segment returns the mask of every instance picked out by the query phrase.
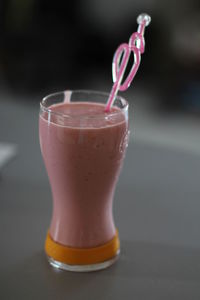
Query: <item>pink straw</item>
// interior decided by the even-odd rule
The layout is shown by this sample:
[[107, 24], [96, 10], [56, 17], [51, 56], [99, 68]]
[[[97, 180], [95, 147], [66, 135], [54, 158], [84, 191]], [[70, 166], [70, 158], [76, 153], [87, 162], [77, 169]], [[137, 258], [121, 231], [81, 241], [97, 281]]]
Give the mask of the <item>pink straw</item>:
[[[129, 44], [124, 43], [119, 46], [114, 55], [112, 64], [112, 68], [113, 82], [114, 82], [105, 110], [107, 112], [109, 112], [119, 90], [124, 92], [129, 87], [132, 81], [135, 76], [140, 64], [141, 58], [141, 54], [144, 53], [144, 49], [145, 45], [144, 36], [145, 27], [149, 25], [151, 18], [148, 14], [140, 14], [137, 19], [137, 23], [139, 24], [138, 28], [136, 32], [132, 34], [129, 40]], [[123, 84], [121, 84], [128, 62], [131, 52], [132, 50], [134, 54], [134, 62], [132, 67], [126, 79]]]

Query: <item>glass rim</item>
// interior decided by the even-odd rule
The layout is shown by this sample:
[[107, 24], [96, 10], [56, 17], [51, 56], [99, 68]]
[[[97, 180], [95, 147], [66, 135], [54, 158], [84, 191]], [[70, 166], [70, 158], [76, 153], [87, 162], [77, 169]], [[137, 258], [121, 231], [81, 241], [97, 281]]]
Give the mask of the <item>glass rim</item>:
[[[93, 90], [87, 90], [81, 89], [79, 90], [65, 90], [52, 93], [44, 97], [43, 98], [40, 102], [40, 107], [42, 110], [43, 111], [54, 115], [61, 116], [65, 118], [69, 118], [74, 119], [76, 118], [81, 119], [92, 119], [105, 117], [105, 115], [94, 115], [86, 116], [88, 115], [80, 116], [76, 116], [68, 114], [62, 113], [63, 112], [54, 111], [45, 106], [44, 104], [50, 97], [57, 96], [61, 94], [65, 94], [67, 92], [75, 93], [94, 94], [104, 96], [108, 98], [110, 93]], [[126, 112], [124, 111], [128, 110], [129, 104], [127, 100], [120, 96], [116, 96], [115, 101], [118, 100], [119, 100], [125, 103], [124, 107], [119, 109], [121, 110], [120, 111], [116, 111], [108, 114], [109, 117], [116, 116], [122, 112]], [[97, 101], [96, 103], [101, 103]], [[62, 103], [62, 100], [61, 102], [58, 103]], [[95, 102], [96, 101], [92, 102], [95, 103]]]

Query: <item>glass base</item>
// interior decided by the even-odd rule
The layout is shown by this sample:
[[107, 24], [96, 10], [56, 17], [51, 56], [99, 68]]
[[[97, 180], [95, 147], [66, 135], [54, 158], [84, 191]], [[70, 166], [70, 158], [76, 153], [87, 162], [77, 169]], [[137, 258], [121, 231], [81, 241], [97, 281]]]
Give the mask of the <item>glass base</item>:
[[55, 260], [51, 257], [47, 256], [48, 262], [49, 260], [50, 265], [58, 269], [70, 271], [77, 272], [90, 272], [104, 269], [110, 266], [115, 263], [118, 259], [120, 254], [120, 249], [119, 249], [114, 257], [106, 261], [100, 263], [87, 265], [72, 265], [63, 263]]

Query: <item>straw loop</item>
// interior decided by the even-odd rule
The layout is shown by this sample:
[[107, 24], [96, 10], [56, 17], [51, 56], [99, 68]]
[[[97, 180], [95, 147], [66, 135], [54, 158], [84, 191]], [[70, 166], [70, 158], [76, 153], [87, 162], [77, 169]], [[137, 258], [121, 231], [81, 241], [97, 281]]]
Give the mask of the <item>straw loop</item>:
[[141, 54], [144, 53], [145, 44], [144, 37], [141, 33], [137, 32], [136, 32], [132, 34], [129, 40], [129, 46], [133, 52], [135, 49], [136, 51], [139, 50]]
[[122, 75], [123, 76], [129, 57], [130, 53], [129, 45], [125, 43], [123, 44], [121, 44], [116, 51], [114, 57], [113, 56], [112, 70], [113, 80], [114, 84], [116, 82], [119, 77], [120, 79]]
[[[114, 83], [107, 103], [105, 111], [108, 113], [114, 101], [118, 91], [125, 91], [130, 85], [132, 81], [135, 76], [140, 64], [141, 58], [141, 54], [144, 53], [145, 45], [144, 35], [145, 27], [149, 25], [151, 18], [148, 14], [142, 14], [138, 16], [137, 21], [139, 25], [137, 32], [134, 32], [131, 36], [128, 44], [124, 43], [120, 45], [117, 49], [113, 58], [112, 67], [113, 83]], [[132, 50], [134, 54], [134, 61], [131, 69], [126, 79], [122, 85], [121, 83], [130, 57]]]

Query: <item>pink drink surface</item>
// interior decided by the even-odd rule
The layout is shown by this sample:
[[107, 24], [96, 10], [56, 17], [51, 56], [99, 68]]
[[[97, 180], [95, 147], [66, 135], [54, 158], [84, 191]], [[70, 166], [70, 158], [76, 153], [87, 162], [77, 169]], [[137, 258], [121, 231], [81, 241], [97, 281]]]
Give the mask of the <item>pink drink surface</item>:
[[[112, 213], [112, 203], [116, 184], [122, 164], [127, 144], [127, 139], [128, 125], [124, 114], [119, 108], [115, 107], [111, 108], [111, 113], [104, 113], [105, 105], [96, 103], [82, 102], [66, 103], [56, 104], [49, 107], [53, 113], [42, 112], [40, 116], [40, 120], [39, 124], [41, 149], [48, 175], [52, 191], [53, 199], [53, 211], [50, 229], [50, 234], [53, 239], [61, 244], [73, 247], [84, 248], [94, 247], [106, 243], [114, 237], [116, 230]], [[61, 114], [69, 115], [74, 117], [63, 117]]]

